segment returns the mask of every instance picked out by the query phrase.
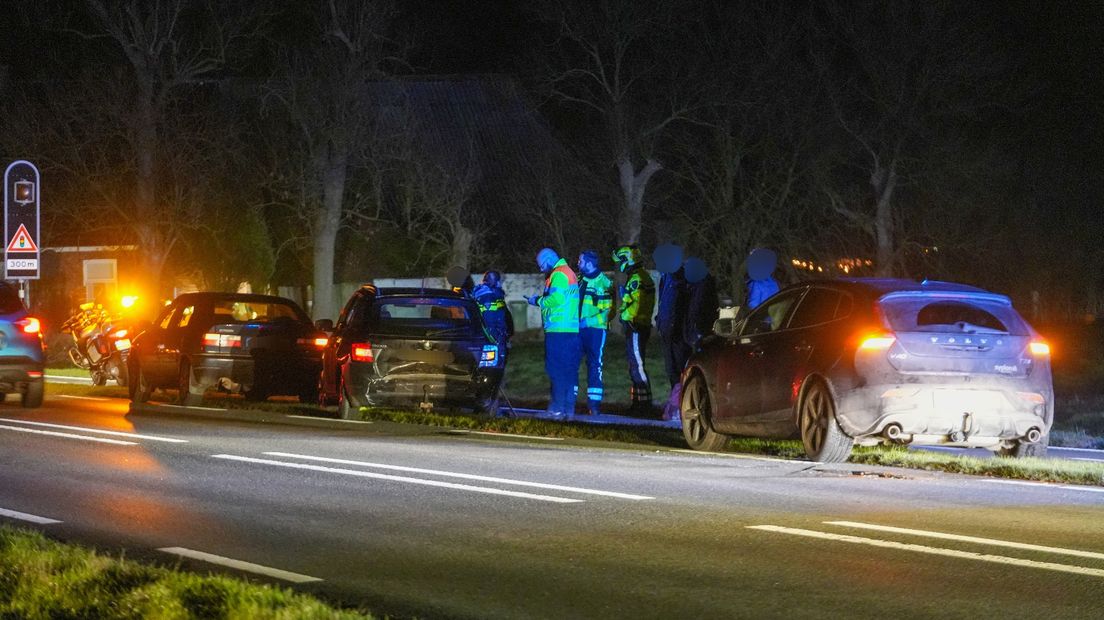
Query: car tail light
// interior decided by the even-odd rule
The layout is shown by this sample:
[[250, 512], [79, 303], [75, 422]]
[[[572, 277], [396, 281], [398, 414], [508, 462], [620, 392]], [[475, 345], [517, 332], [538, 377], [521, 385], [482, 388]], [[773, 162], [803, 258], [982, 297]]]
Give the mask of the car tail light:
[[36, 317], [28, 317], [15, 321], [14, 324], [19, 327], [22, 332], [29, 334], [38, 334], [41, 330], [41, 323]]
[[374, 362], [374, 352], [371, 343], [365, 342], [353, 344], [351, 348], [351, 356], [353, 361], [364, 362]]
[[860, 341], [859, 348], [863, 350], [885, 350], [889, 348], [894, 344], [896, 340], [895, 336], [888, 334], [872, 334], [863, 337]]
[[1032, 341], [1029, 345], [1029, 349], [1032, 355], [1036, 357], [1048, 357], [1051, 353], [1051, 349], [1048, 343], [1041, 341]]
[[115, 346], [117, 350], [121, 351], [125, 351], [130, 349], [131, 345], [130, 339], [125, 338], [121, 338], [115, 341]]
[[123, 338], [127, 336], [128, 334], [128, 330], [124, 329], [120, 329], [112, 334], [115, 338]]
[[242, 348], [242, 339], [240, 335], [223, 334], [213, 333], [205, 333], [203, 339], [203, 346], [239, 348]]
[[44, 373], [41, 371], [27, 371], [27, 373], [26, 373], [28, 377], [33, 379], [42, 378]]
[[297, 339], [297, 343], [301, 345], [313, 346], [319, 348], [323, 348], [327, 346], [329, 339], [325, 337], [319, 337], [317, 338], [303, 338]]
[[486, 367], [495, 366], [498, 355], [498, 349], [497, 345], [484, 345], [480, 358], [479, 367]]

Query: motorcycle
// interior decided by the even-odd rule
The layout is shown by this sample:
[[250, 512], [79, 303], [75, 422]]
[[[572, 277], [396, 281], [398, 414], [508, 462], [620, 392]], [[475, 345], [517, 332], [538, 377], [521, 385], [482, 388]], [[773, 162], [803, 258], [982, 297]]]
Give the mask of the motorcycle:
[[93, 384], [98, 386], [105, 385], [108, 380], [114, 380], [119, 386], [126, 386], [129, 378], [127, 361], [131, 344], [129, 330], [125, 317], [110, 314], [103, 306], [90, 302], [81, 305], [78, 311], [62, 325], [62, 331], [71, 335], [73, 339], [73, 344], [68, 351], [69, 358], [75, 366], [89, 371]]

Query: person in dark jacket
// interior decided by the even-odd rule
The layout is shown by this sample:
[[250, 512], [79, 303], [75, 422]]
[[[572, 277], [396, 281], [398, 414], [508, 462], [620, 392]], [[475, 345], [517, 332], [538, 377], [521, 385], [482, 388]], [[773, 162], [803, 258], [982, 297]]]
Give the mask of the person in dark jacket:
[[500, 354], [504, 354], [509, 341], [513, 334], [513, 323], [512, 316], [505, 302], [505, 295], [502, 285], [502, 277], [499, 271], [491, 270], [485, 273], [480, 284], [475, 286], [471, 295], [478, 305], [483, 321], [488, 333], [499, 347]]
[[700, 258], [693, 257], [686, 260], [684, 270], [687, 284], [688, 298], [686, 317], [684, 324], [683, 339], [691, 351], [695, 349], [703, 336], [710, 333], [719, 314], [719, 299], [715, 280], [704, 262]]
[[662, 274], [659, 285], [656, 324], [661, 340], [666, 373], [671, 387], [679, 383], [681, 373], [690, 355], [690, 348], [684, 339], [684, 326], [688, 301], [688, 291], [683, 265], [683, 252], [681, 247], [671, 244], [665, 244], [657, 247], [653, 255], [658, 269]]

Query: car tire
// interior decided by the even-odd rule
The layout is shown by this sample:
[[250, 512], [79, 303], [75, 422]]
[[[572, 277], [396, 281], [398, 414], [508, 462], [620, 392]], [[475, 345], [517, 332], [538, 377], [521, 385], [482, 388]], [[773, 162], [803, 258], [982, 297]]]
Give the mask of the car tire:
[[148, 402], [153, 392], [153, 388], [148, 377], [141, 367], [135, 364], [135, 379], [129, 387], [132, 402], [139, 403], [144, 403]]
[[1000, 449], [997, 454], [1000, 456], [1010, 458], [1025, 458], [1029, 457], [1042, 458], [1046, 458], [1049, 439], [1049, 435], [1045, 435], [1036, 443], [1018, 442], [1012, 447]]
[[807, 456], [813, 461], [825, 463], [841, 463], [846, 461], [850, 456], [854, 440], [845, 434], [838, 424], [834, 400], [828, 387], [822, 381], [813, 381], [804, 391], [799, 405], [798, 422], [801, 437]]
[[711, 405], [707, 386], [704, 380], [698, 375], [693, 375], [688, 381], [683, 391], [680, 401], [680, 414], [684, 438], [691, 449], [703, 451], [719, 451], [727, 444], [729, 437], [713, 430], [710, 418], [711, 414]]
[[340, 419], [349, 420], [361, 420], [359, 408], [351, 406], [348, 396], [348, 393], [343, 381], [339, 385], [339, 395], [337, 407], [338, 415]]
[[176, 404], [182, 406], [193, 406], [198, 405], [202, 402], [203, 392], [195, 383], [190, 363], [187, 359], [182, 359], [179, 367], [177, 387], [178, 389]]
[[500, 394], [497, 390], [493, 396], [477, 400], [473, 408], [476, 413], [493, 417], [497, 417], [501, 406], [501, 399]]
[[129, 382], [129, 378], [128, 365], [123, 361], [117, 357], [113, 363], [116, 370], [113, 374], [118, 385], [122, 387], [127, 387]]
[[21, 396], [21, 404], [23, 408], [38, 408], [43, 404], [44, 396], [44, 381], [39, 380], [28, 383], [26, 389]]

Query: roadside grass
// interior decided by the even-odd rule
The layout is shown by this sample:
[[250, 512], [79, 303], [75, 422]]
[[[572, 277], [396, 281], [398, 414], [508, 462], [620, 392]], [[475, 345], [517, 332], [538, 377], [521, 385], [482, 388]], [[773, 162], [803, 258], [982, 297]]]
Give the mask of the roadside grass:
[[0, 524], [0, 617], [35, 619], [65, 618], [172, 619], [208, 618], [242, 619], [267, 618], [286, 620], [299, 619], [363, 619], [372, 617], [359, 612], [336, 609], [310, 596], [275, 586], [256, 584], [226, 576], [197, 574], [111, 557], [80, 546], [53, 541], [36, 532]]
[[912, 451], [901, 447], [855, 448], [849, 461], [854, 463], [939, 471], [953, 473], [1022, 480], [1098, 486], [1104, 486], [1104, 463], [1036, 458], [980, 458], [954, 455], [925, 451]]

